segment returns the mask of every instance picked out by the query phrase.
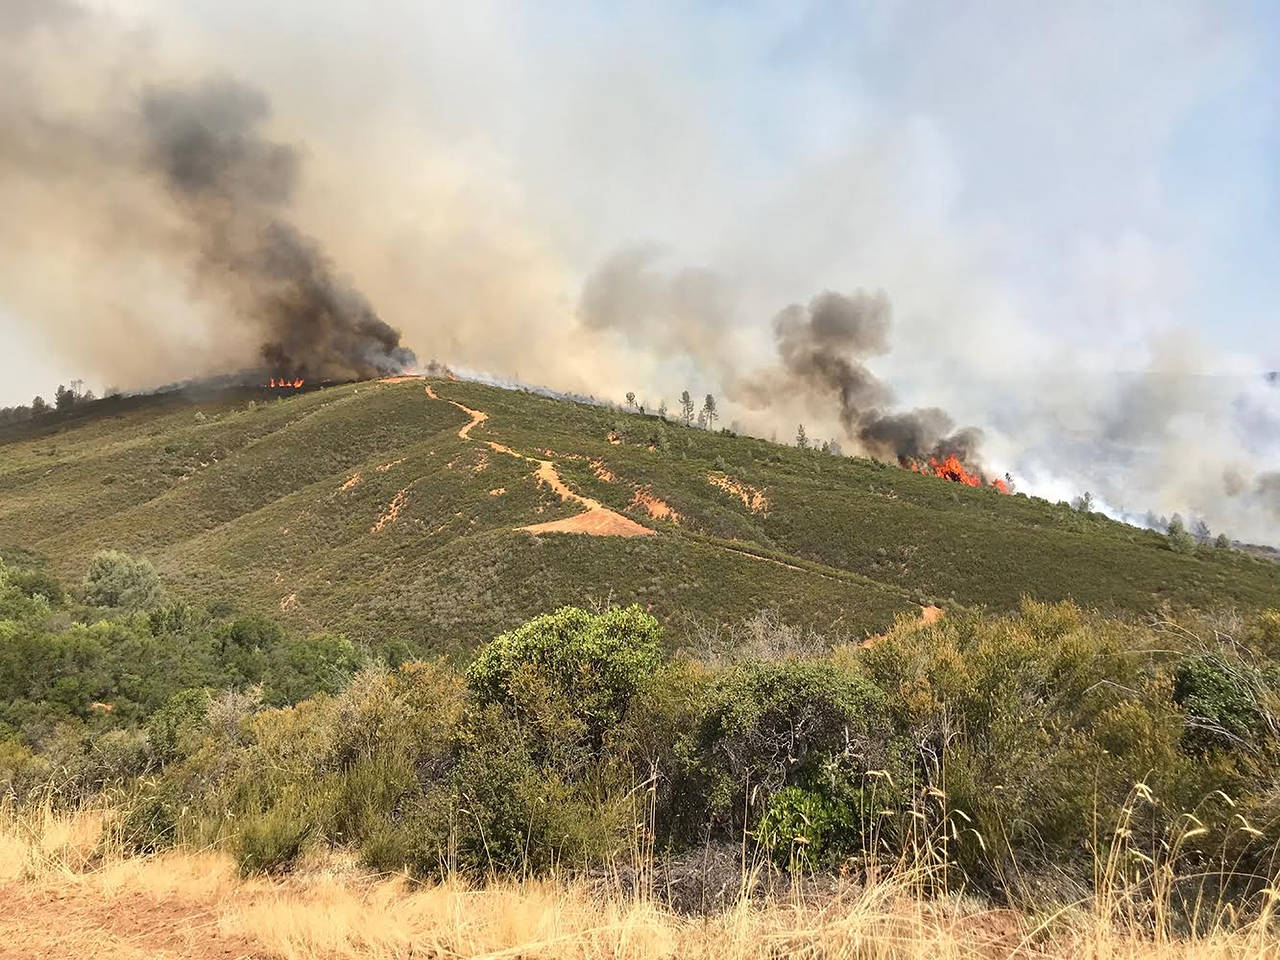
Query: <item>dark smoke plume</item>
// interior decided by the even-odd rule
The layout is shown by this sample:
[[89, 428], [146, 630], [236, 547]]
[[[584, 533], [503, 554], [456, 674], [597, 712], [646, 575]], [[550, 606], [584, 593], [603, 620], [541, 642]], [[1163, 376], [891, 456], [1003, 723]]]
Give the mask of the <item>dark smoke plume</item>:
[[892, 306], [885, 292], [820, 293], [806, 305], [790, 304], [775, 315], [772, 326], [777, 362], [746, 376], [741, 371], [754, 365], [738, 354], [729, 333], [735, 326], [733, 288], [715, 272], [697, 269], [663, 270], [658, 263], [658, 252], [650, 247], [620, 250], [600, 264], [585, 283], [578, 313], [587, 329], [619, 333], [636, 348], [657, 351], [669, 358], [683, 353], [703, 371], [715, 371], [730, 398], [754, 410], [779, 412], [797, 405], [823, 415], [833, 407], [845, 435], [866, 454], [903, 463], [955, 456], [972, 469], [981, 444], [981, 432], [973, 428], [959, 429], [943, 410], [931, 407], [902, 411], [892, 409], [893, 391], [866, 366], [866, 360], [891, 352]]
[[262, 360], [272, 373], [310, 378], [359, 379], [401, 371], [417, 363], [413, 353], [400, 345], [400, 333], [381, 320], [361, 293], [343, 281], [315, 242], [301, 234], [285, 217], [298, 180], [299, 158], [294, 148], [266, 140], [257, 131], [270, 112], [261, 93], [229, 80], [208, 80], [190, 89], [151, 90], [144, 96], [140, 113], [145, 139], [145, 160], [159, 175], [189, 220], [197, 226], [201, 240], [199, 275], [205, 283], [232, 284], [234, 299], [262, 327]]
[[[792, 304], [776, 315], [773, 326], [779, 359], [791, 385], [811, 394], [828, 395], [838, 403], [840, 420], [847, 434], [871, 454], [906, 462], [953, 455], [967, 463], [977, 456], [982, 434], [975, 427], [956, 430], [950, 417], [939, 408], [922, 408], [897, 412], [884, 409], [892, 398], [892, 391], [865, 366], [862, 359], [888, 353], [892, 310], [884, 292], [843, 294], [827, 291], [813, 298], [807, 306]], [[776, 385], [775, 376], [765, 380]]]

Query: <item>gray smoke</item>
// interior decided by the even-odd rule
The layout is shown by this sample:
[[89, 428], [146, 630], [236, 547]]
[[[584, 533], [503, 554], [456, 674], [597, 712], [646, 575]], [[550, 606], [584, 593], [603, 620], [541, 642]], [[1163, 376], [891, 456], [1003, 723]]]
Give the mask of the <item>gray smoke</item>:
[[[773, 328], [779, 361], [786, 376], [781, 386], [834, 400], [847, 437], [856, 440], [865, 451], [879, 457], [896, 459], [899, 463], [953, 455], [967, 463], [977, 456], [982, 434], [975, 428], [954, 429], [954, 421], [942, 410], [936, 407], [897, 411], [886, 408], [893, 398], [892, 390], [868, 369], [862, 360], [889, 352], [893, 309], [884, 291], [871, 294], [860, 290], [848, 295], [827, 291], [813, 298], [806, 307], [795, 303], [783, 309], [774, 319]], [[775, 375], [761, 379], [774, 391], [780, 385]], [[756, 390], [755, 402], [768, 403], [769, 396]]]
[[[404, 370], [417, 362], [360, 291], [340, 275], [321, 245], [297, 227], [294, 208], [302, 167], [299, 151], [264, 134], [271, 110], [264, 93], [228, 78], [157, 81], [162, 74], [124, 30], [69, 0], [0, 0], [0, 190], [19, 229], [0, 230], [0, 241], [15, 264], [4, 272], [4, 290], [33, 326], [80, 341], [93, 330], [95, 364], [106, 371], [149, 365], [158, 377], [216, 374], [248, 365], [279, 376], [340, 379], [363, 378]], [[78, 270], [74, 291], [52, 278]], [[165, 343], [147, 342], [162, 316]], [[66, 329], [73, 316], [80, 332]]]
[[321, 248], [287, 221], [288, 205], [295, 191], [300, 165], [296, 149], [264, 139], [257, 130], [270, 114], [266, 98], [257, 91], [227, 79], [209, 79], [189, 89], [151, 90], [144, 96], [140, 112], [148, 160], [201, 236], [200, 275], [205, 282], [222, 284], [233, 278], [236, 297], [262, 328], [262, 360], [272, 373], [311, 378], [358, 379], [402, 371], [417, 362], [413, 353], [400, 345], [400, 333], [381, 320], [362, 294], [339, 277]]
[[728, 283], [716, 273], [703, 269], [662, 270], [652, 247], [620, 250], [600, 264], [585, 282], [578, 313], [586, 329], [620, 335], [634, 348], [656, 352], [669, 359], [686, 358], [696, 370], [711, 372], [727, 391], [729, 400], [768, 414], [775, 423], [798, 410], [809, 411], [821, 422], [838, 423], [843, 433], [861, 452], [901, 463], [955, 455], [972, 468], [983, 438], [976, 428], [956, 429], [952, 418], [938, 407], [893, 410], [893, 390], [873, 373], [866, 362], [891, 351], [892, 306], [885, 292], [820, 293], [805, 304], [790, 304], [775, 315], [772, 324], [774, 358], [765, 367], [757, 367], [733, 338], [735, 302]]

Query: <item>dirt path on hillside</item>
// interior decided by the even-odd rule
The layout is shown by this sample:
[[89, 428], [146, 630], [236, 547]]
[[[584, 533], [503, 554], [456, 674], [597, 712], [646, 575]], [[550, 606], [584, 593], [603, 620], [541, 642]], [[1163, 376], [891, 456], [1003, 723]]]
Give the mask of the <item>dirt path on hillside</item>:
[[[654, 535], [656, 531], [604, 506], [601, 502], [572, 491], [559, 475], [552, 461], [524, 455], [503, 444], [488, 440], [482, 442], [496, 452], [516, 457], [538, 465], [535, 476], [538, 482], [549, 486], [562, 500], [578, 503], [584, 508], [583, 512], [568, 518], [519, 527], [530, 533], [575, 533], [599, 536], [620, 536], [629, 537]], [[722, 484], [714, 474], [709, 476], [710, 481], [740, 499], [754, 513], [767, 511], [769, 504], [763, 491], [741, 485], [727, 477]], [[721, 549], [763, 563], [773, 564], [806, 575], [819, 577], [836, 582], [847, 583], [843, 579], [776, 558], [726, 544], [714, 544]], [[468, 415], [471, 419], [457, 432], [460, 439], [472, 441], [471, 430], [490, 418], [486, 412], [473, 409], [453, 400], [439, 396], [428, 381], [424, 381], [426, 395], [432, 399], [449, 403]], [[936, 608], [925, 608], [923, 615], [926, 622], [931, 622], [942, 613]], [[656, 501], [674, 517], [674, 512], [661, 501]], [[383, 382], [402, 382], [408, 378], [397, 378]], [[598, 477], [602, 467], [593, 461]]]
[[[654, 535], [656, 531], [608, 508], [593, 498], [587, 497], [572, 491], [559, 475], [552, 461], [527, 456], [495, 441], [480, 441], [496, 452], [516, 457], [537, 465], [535, 476], [538, 483], [547, 485], [564, 502], [575, 502], [584, 508], [582, 513], [568, 518], [525, 526], [518, 528], [534, 534], [549, 533], [574, 533], [598, 536], [618, 536], [629, 537]], [[472, 419], [458, 431], [458, 438], [469, 441], [474, 439], [470, 434], [475, 427], [489, 419], [488, 413], [467, 407], [459, 402], [438, 396], [428, 381], [425, 385], [426, 396], [452, 404]]]

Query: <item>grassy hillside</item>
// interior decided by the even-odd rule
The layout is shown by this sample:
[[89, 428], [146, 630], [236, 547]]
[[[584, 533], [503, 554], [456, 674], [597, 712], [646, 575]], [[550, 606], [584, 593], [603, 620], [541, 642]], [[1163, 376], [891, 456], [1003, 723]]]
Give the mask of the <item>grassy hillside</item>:
[[[94, 550], [110, 546], [151, 558], [173, 592], [207, 603], [245, 605], [305, 629], [336, 628], [368, 643], [457, 652], [560, 602], [638, 602], [669, 623], [668, 637], [680, 643], [693, 623], [716, 624], [774, 605], [790, 620], [856, 636], [883, 630], [895, 616], [926, 603], [1011, 609], [1023, 593], [1047, 600], [1066, 598], [1109, 612], [1144, 613], [1162, 605], [1255, 608], [1280, 603], [1280, 565], [1225, 551], [1174, 552], [1163, 537], [1033, 499], [964, 487], [863, 459], [841, 458], [472, 383], [434, 381], [435, 400], [420, 381], [347, 385], [284, 397], [246, 389], [99, 401], [66, 420], [53, 419], [0, 431], [0, 547], [33, 550], [70, 582], [81, 577]], [[538, 460], [550, 461], [571, 490], [645, 524], [657, 534], [632, 538], [530, 533], [523, 526], [575, 516], [583, 509], [537, 480]], [[489, 414], [466, 438], [458, 433], [473, 418], [457, 405]], [[492, 441], [524, 456], [491, 448]]]

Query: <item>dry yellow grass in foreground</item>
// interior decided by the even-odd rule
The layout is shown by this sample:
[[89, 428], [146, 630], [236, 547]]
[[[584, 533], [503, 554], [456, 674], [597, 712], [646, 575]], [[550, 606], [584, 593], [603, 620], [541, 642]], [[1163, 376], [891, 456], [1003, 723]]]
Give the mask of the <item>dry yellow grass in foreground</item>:
[[1154, 939], [1101, 922], [1086, 910], [1057, 918], [1051, 935], [1019, 915], [960, 902], [928, 903], [908, 895], [907, 883], [888, 882], [827, 896], [818, 901], [740, 902], [728, 912], [708, 917], [681, 917], [653, 900], [556, 881], [501, 881], [477, 888], [457, 881], [428, 886], [365, 877], [331, 859], [285, 880], [239, 879], [229, 858], [217, 852], [176, 851], [142, 859], [103, 854], [99, 845], [101, 817], [84, 814], [66, 818], [46, 813], [35, 817], [7, 818], [0, 828], [0, 957], [82, 958], [387, 958], [725, 958], [988, 958], [1022, 956], [1086, 958], [1255, 958], [1280, 956], [1280, 941], [1264, 924], [1192, 940]]

